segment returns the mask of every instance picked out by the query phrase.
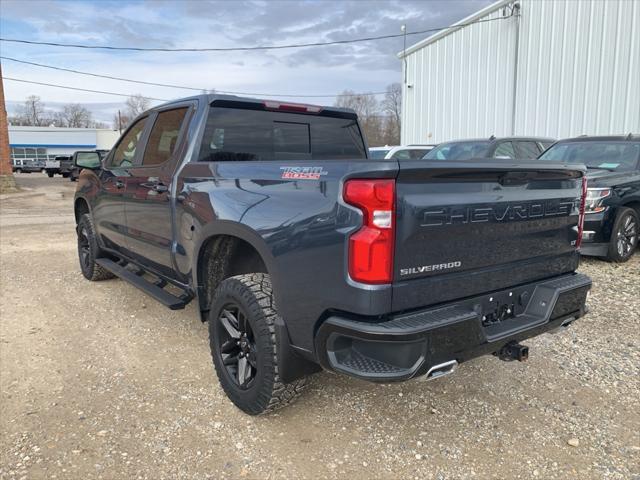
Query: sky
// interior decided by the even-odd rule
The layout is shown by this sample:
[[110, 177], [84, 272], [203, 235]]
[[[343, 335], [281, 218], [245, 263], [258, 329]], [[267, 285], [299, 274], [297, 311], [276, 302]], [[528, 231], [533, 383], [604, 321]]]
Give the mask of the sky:
[[[123, 46], [184, 48], [199, 47], [231, 47], [318, 42], [400, 33], [401, 24], [406, 24], [408, 32], [450, 25], [490, 4], [490, 0], [444, 0], [332, 1], [328, 0], [282, 1], [220, 1], [198, 0], [169, 1], [159, 0], [120, 1], [2, 0], [0, 4], [0, 37], [52, 42]], [[284, 99], [283, 94], [318, 95], [339, 93], [347, 89], [357, 92], [383, 92], [388, 84], [401, 81], [401, 64], [396, 55], [403, 47], [402, 37], [363, 43], [271, 51], [237, 52], [115, 52], [0, 42], [0, 55], [43, 64], [120, 77], [199, 88], [259, 93], [265, 98]], [[166, 100], [188, 96], [198, 92], [179, 89], [141, 85], [68, 73], [2, 60], [2, 76], [126, 94], [138, 94]], [[111, 122], [115, 111], [123, 106], [126, 98], [4, 81], [4, 87], [9, 113], [29, 95], [39, 95], [47, 107], [55, 109], [66, 103], [81, 103], [91, 110], [96, 120]], [[336, 98], [302, 97], [294, 101], [331, 105]], [[408, 47], [431, 34], [408, 36]]]

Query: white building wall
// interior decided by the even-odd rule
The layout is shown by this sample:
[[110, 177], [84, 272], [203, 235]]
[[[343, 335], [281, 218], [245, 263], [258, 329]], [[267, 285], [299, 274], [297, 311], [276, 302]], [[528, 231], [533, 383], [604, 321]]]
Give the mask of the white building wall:
[[[632, 0], [520, 0], [521, 11], [516, 70], [516, 18], [479, 23], [442, 32], [407, 49], [406, 66], [406, 83], [403, 87], [403, 110], [402, 143], [437, 143], [451, 139], [511, 135], [539, 135], [559, 138], [584, 134], [640, 133], [640, 2]], [[459, 22], [466, 23], [500, 17], [512, 6], [512, 1], [502, 0]], [[514, 81], [516, 85], [514, 114]]]
[[119, 138], [121, 134], [116, 130], [112, 130], [100, 129], [95, 131], [97, 135], [96, 137], [97, 149], [110, 150], [114, 145]]
[[519, 56], [516, 116], [516, 134], [544, 135], [559, 138], [581, 135], [640, 133], [640, 20], [640, 3], [636, 0], [567, 0], [541, 1], [523, 0]]
[[[476, 136], [504, 135], [510, 131], [512, 104], [514, 51], [515, 39], [515, 19], [479, 23], [462, 28], [438, 39], [439, 34], [431, 38], [431, 43], [410, 53], [407, 58], [407, 81], [403, 88], [403, 117], [401, 140], [403, 144], [420, 143], [438, 143], [452, 138]], [[476, 19], [484, 20], [502, 16], [502, 8], [495, 9], [487, 14], [477, 14], [462, 21], [463, 24]]]

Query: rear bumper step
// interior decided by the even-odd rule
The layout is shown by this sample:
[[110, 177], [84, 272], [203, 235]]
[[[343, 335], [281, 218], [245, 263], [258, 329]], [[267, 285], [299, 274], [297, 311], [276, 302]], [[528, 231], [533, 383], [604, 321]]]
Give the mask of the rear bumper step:
[[178, 296], [172, 294], [161, 287], [167, 286], [167, 282], [161, 279], [154, 278], [153, 280], [148, 280], [144, 277], [145, 271], [136, 266], [136, 271], [133, 271], [107, 258], [100, 258], [95, 261], [97, 263], [120, 278], [126, 281], [172, 310], [183, 309], [192, 298], [189, 294], [185, 293]]
[[505, 352], [504, 348], [525, 339], [566, 326], [586, 313], [586, 295], [591, 286], [590, 278], [581, 274], [571, 274], [544, 281], [479, 296], [435, 308], [394, 316], [384, 322], [375, 322], [339, 316], [329, 317], [319, 328], [315, 342], [317, 355], [323, 367], [366, 380], [377, 381], [399, 381], [422, 376], [437, 378], [452, 372], [457, 364], [480, 355]]

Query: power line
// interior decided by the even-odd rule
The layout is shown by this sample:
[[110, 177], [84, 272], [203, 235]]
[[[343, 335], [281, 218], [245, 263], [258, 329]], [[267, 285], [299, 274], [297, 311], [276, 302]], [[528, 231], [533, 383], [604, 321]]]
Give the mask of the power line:
[[[95, 77], [147, 85], [190, 90], [201, 92], [208, 90], [205, 88], [200, 88], [170, 84], [157, 83], [131, 79], [126, 78], [80, 71], [76, 70], [37, 63], [4, 56], [0, 56], [0, 59], [8, 60], [14, 62], [62, 71]], [[298, 98], [313, 97], [321, 98], [322, 97], [329, 97], [362, 96], [379, 95], [387, 92], [373, 92], [349, 94], [312, 94], [308, 95], [298, 94], [273, 94], [249, 92], [228, 91], [215, 89], [216, 92], [228, 94], [239, 95], [269, 97], [294, 97]]]
[[[47, 86], [71, 90], [102, 94], [125, 97], [129, 97], [132, 95], [127, 94], [104, 91], [80, 88], [48, 83], [27, 80], [8, 77], [4, 76], [2, 80], [7, 80], [17, 82]], [[150, 100], [160, 101], [164, 102], [170, 100], [144, 96], [142, 97], [146, 98]]]
[[75, 44], [52, 42], [43, 42], [30, 40], [0, 37], [0, 41], [36, 45], [41, 45], [59, 47], [90, 49], [97, 49], [121, 51], [162, 52], [226, 52], [239, 51], [274, 50], [339, 45], [348, 44], [387, 39], [398, 38], [405, 35], [410, 36], [436, 32], [450, 28], [459, 28], [475, 24], [495, 21], [510, 18], [506, 16], [493, 18], [476, 20], [472, 22], [455, 24], [449, 26], [432, 28], [419, 31], [394, 34], [347, 39], [323, 42], [317, 42], [293, 44], [243, 47], [213, 48], [214, 47], [200, 48], [164, 48], [156, 47], [152, 48], [138, 47], [121, 47], [109, 45], [97, 45]]

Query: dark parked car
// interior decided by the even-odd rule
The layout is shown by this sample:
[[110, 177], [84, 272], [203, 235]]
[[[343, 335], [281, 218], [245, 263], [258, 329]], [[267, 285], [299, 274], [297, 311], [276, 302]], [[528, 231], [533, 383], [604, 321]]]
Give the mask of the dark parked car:
[[307, 375], [323, 368], [368, 381], [387, 382], [419, 378], [430, 380], [452, 373], [460, 362], [491, 353], [504, 360], [526, 360], [529, 351], [519, 341], [567, 326], [586, 313], [585, 300], [592, 281], [577, 271], [585, 197], [584, 166], [535, 162], [516, 165], [511, 161], [431, 162], [423, 160], [371, 160], [355, 113], [351, 110], [205, 94], [156, 107], [135, 120], [100, 165], [77, 157], [80, 174], [75, 199], [80, 269], [88, 280], [102, 280], [115, 274], [174, 310], [195, 299], [202, 321], [208, 320], [211, 353], [221, 386], [236, 406], [250, 414], [263, 413], [287, 404], [300, 393]]
[[540, 156], [540, 160], [575, 164], [579, 163], [587, 165], [588, 191], [586, 205], [586, 213], [581, 252], [586, 255], [606, 257], [609, 261], [624, 262], [631, 257], [638, 244], [640, 233], [640, 135], [592, 137], [585, 136], [559, 141]]
[[40, 172], [44, 170], [45, 166], [45, 162], [41, 160], [37, 160], [32, 158], [25, 159], [12, 159], [12, 169], [13, 173], [31, 173]]
[[476, 158], [525, 159], [535, 159], [547, 148], [554, 143], [555, 139], [535, 137], [513, 137], [497, 138], [493, 136], [487, 139], [474, 139], [445, 142], [432, 149], [424, 158], [428, 160], [466, 160]]

